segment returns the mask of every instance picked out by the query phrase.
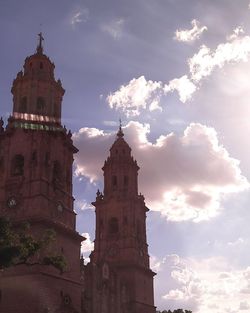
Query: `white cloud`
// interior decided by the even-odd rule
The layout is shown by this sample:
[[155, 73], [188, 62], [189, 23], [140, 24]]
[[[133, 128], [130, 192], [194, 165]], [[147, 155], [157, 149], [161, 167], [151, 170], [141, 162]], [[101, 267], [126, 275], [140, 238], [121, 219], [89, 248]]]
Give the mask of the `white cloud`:
[[72, 26], [73, 27], [77, 26], [76, 25], [87, 21], [89, 17], [89, 10], [86, 8], [79, 10], [78, 11], [73, 13], [71, 17], [70, 22]]
[[116, 91], [110, 94], [106, 99], [111, 108], [123, 111], [127, 117], [138, 116], [143, 110], [156, 111], [154, 110], [162, 111], [162, 106], [161, 102], [162, 96], [174, 91], [178, 92], [180, 101], [184, 103], [190, 100], [199, 88], [202, 80], [211, 75], [214, 70], [223, 68], [226, 64], [233, 64], [241, 62], [247, 62], [250, 54], [250, 36], [241, 36], [244, 32], [243, 28], [240, 26], [234, 29], [233, 34], [229, 36], [227, 42], [219, 44], [214, 50], [204, 45], [201, 46], [198, 52], [191, 57], [188, 61], [189, 73], [178, 78], [174, 78], [167, 83], [159, 81], [146, 80], [144, 76], [132, 79], [127, 85], [123, 85]]
[[92, 209], [93, 207], [85, 200], [76, 200], [74, 205], [76, 209], [76, 212], [80, 210], [81, 211], [83, 211], [88, 209]]
[[[100, 179], [102, 176], [101, 168], [105, 153], [107, 153], [112, 141], [112, 134], [105, 133], [101, 130], [95, 128], [91, 128], [83, 127], [78, 132], [73, 134], [73, 139], [79, 149], [82, 144], [84, 144], [84, 148], [79, 151], [75, 158], [77, 167], [75, 173], [77, 176], [82, 175], [88, 178], [91, 183]], [[102, 155], [99, 153], [103, 153]]]
[[250, 36], [238, 37], [238, 36], [230, 42], [219, 44], [215, 50], [213, 51], [209, 48], [207, 46], [203, 45], [197, 53], [188, 61], [191, 75], [192, 79], [196, 82], [198, 82], [202, 79], [208, 76], [212, 73], [215, 68], [221, 68], [228, 63], [247, 62], [249, 57], [250, 51]]
[[182, 42], [192, 42], [198, 39], [199, 39], [203, 32], [207, 30], [207, 27], [205, 26], [201, 26], [199, 21], [198, 21], [195, 19], [191, 21], [192, 29], [186, 30], [176, 30], [174, 39], [175, 39]]
[[243, 30], [242, 26], [239, 26], [234, 29], [232, 34], [227, 37], [227, 39], [228, 41], [233, 40], [240, 36], [240, 35], [245, 33], [244, 28]]
[[194, 92], [196, 91], [197, 87], [188, 79], [187, 75], [185, 75], [180, 78], [171, 80], [168, 85], [165, 85], [164, 88], [165, 93], [176, 90], [179, 94], [180, 101], [184, 103], [189, 100], [190, 100]]
[[94, 242], [92, 242], [90, 237], [89, 233], [82, 233], [81, 235], [86, 238], [82, 243], [81, 246], [81, 254], [85, 257], [89, 255], [90, 253], [94, 248]]
[[140, 114], [140, 110], [148, 108], [152, 111], [153, 110], [158, 109], [158, 100], [159, 94], [158, 94], [161, 90], [162, 86], [162, 82], [147, 81], [144, 76], [140, 76], [139, 78], [135, 78], [130, 81], [126, 86], [122, 85], [119, 90], [108, 96], [107, 100], [111, 108], [115, 108], [124, 111], [127, 116], [135, 116]]
[[[246, 178], [242, 176], [239, 166], [239, 162], [231, 157], [223, 146], [219, 144], [215, 130], [200, 124], [191, 124], [185, 131], [183, 135], [170, 134], [160, 136], [154, 144], [148, 141], [147, 137], [150, 132], [149, 126], [134, 122], [130, 122], [124, 129], [126, 140], [130, 145], [141, 169], [139, 176], [139, 183], [140, 189], [145, 195], [148, 206], [153, 210], [158, 211], [168, 220], [175, 221], [191, 220], [197, 222], [210, 219], [218, 214], [222, 208], [221, 201], [225, 195], [246, 189], [249, 185]], [[76, 174], [88, 177], [91, 181], [102, 180], [102, 174], [101, 169], [110, 147], [114, 140], [114, 135], [95, 129], [83, 128], [73, 136], [75, 144], [81, 150], [76, 156]]]
[[105, 120], [104, 122], [103, 120], [103, 124], [106, 126], [114, 127], [118, 127], [118, 122], [116, 121]]
[[241, 238], [239, 238], [236, 240], [232, 242], [228, 242], [228, 246], [235, 247], [243, 245], [248, 243], [248, 240], [244, 240], [244, 239], [240, 237]]
[[120, 18], [120, 19], [113, 20], [108, 23], [101, 25], [101, 30], [106, 33], [107, 33], [114, 39], [120, 39], [122, 35], [124, 23], [125, 22], [124, 19]]
[[126, 115], [128, 117], [138, 116], [142, 110], [146, 110], [147, 109], [151, 112], [157, 110], [162, 111], [162, 108], [160, 104], [161, 97], [169, 92], [172, 92], [176, 90], [179, 94], [180, 101], [184, 103], [191, 99], [193, 93], [196, 91], [197, 87], [188, 79], [187, 75], [182, 76], [182, 77], [171, 80], [168, 85], [166, 83], [165, 85], [160, 81], [156, 81], [146, 80], [144, 76], [140, 76], [139, 78], [134, 78], [126, 85], [122, 85], [119, 90], [111, 94], [107, 97], [107, 101], [110, 107], [123, 111]]
[[[231, 266], [226, 259], [221, 257], [203, 258], [199, 259], [193, 258], [181, 258], [175, 255], [175, 258], [171, 255], [160, 260], [156, 258], [155, 262], [159, 264], [159, 269], [155, 281], [157, 290], [159, 291], [157, 297], [162, 297], [158, 301], [162, 307], [173, 309], [180, 307], [193, 310], [196, 313], [222, 313], [237, 312], [240, 310], [249, 310], [248, 298], [249, 294], [242, 293], [242, 286], [246, 287], [250, 285], [249, 268], [238, 269]], [[168, 283], [166, 286], [166, 276]]]

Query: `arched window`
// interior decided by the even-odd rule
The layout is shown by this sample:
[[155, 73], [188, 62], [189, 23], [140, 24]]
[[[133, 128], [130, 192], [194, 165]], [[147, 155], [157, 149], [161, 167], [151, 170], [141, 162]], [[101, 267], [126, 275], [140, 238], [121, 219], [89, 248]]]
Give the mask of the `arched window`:
[[20, 101], [19, 109], [20, 113], [26, 113], [27, 111], [27, 97], [25, 96], [21, 98], [21, 103]]
[[124, 176], [124, 186], [127, 187], [129, 182], [129, 180], [128, 176]]
[[124, 216], [123, 219], [123, 223], [124, 225], [128, 225], [128, 220], [127, 216]]
[[50, 160], [50, 153], [48, 152], [46, 152], [45, 157], [45, 165], [48, 166], [49, 166]]
[[112, 185], [114, 188], [117, 187], [117, 176], [113, 175], [112, 178]]
[[43, 97], [39, 97], [38, 96], [37, 101], [36, 107], [39, 112], [42, 112], [45, 108], [45, 101]]
[[16, 155], [12, 160], [11, 167], [11, 175], [14, 176], [20, 176], [24, 174], [24, 158], [23, 156], [19, 154], [20, 155]]
[[59, 181], [61, 180], [62, 176], [62, 171], [61, 166], [59, 162], [60, 161], [54, 161], [53, 168], [53, 178], [54, 182]]
[[109, 234], [113, 235], [118, 233], [119, 232], [119, 228], [118, 219], [114, 217], [112, 217], [109, 221]]
[[37, 163], [37, 151], [36, 150], [32, 152], [32, 154], [31, 159], [32, 163]]

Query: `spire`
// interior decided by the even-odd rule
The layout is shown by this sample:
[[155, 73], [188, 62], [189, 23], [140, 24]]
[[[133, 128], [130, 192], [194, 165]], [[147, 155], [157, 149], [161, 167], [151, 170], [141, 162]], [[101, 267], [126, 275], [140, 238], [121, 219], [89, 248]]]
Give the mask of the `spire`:
[[122, 122], [120, 118], [119, 121], [120, 125], [119, 123], [119, 129], [117, 133], [117, 137], [120, 138], [121, 138], [125, 135], [124, 134], [122, 130]]
[[37, 53], [39, 54], [43, 54], [43, 50], [42, 41], [44, 41], [44, 39], [42, 34], [41, 31], [38, 35], [39, 39], [39, 42], [37, 48]]

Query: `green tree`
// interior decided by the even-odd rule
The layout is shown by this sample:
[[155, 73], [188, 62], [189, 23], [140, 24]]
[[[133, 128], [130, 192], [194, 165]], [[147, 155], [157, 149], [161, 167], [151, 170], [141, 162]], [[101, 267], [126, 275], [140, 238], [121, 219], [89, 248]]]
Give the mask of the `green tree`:
[[49, 254], [40, 258], [38, 253], [45, 249], [50, 245], [56, 240], [56, 234], [54, 230], [46, 229], [42, 237], [38, 239], [33, 236], [29, 230], [31, 226], [27, 223], [23, 223], [18, 229], [13, 227], [12, 223], [7, 219], [3, 217], [0, 217], [0, 271], [10, 267], [19, 265], [23, 264], [29, 266], [33, 266], [38, 264], [45, 265], [51, 265], [57, 269], [62, 273], [66, 270], [66, 261], [64, 255], [54, 254]]

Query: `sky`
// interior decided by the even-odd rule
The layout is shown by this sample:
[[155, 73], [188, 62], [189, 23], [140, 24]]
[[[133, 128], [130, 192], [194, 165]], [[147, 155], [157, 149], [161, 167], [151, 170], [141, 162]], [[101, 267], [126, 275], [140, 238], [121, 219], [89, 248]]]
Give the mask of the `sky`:
[[11, 83], [22, 67], [26, 56], [33, 54], [37, 44], [37, 33], [43, 31], [45, 52], [56, 65], [56, 77], [61, 79], [66, 91], [63, 102], [63, 124], [73, 132], [74, 143], [80, 151], [75, 157], [74, 170], [74, 192], [78, 231], [85, 234], [86, 240], [81, 249], [86, 259], [93, 248], [95, 217], [91, 203], [95, 198], [96, 191], [103, 188], [102, 166], [112, 144], [121, 118], [126, 139], [140, 167], [139, 178], [139, 191], [143, 193], [150, 211], [147, 217], [147, 235], [152, 268], [157, 274], [155, 278], [155, 303], [159, 309], [185, 308], [197, 313], [250, 313], [250, 198], [249, 194], [250, 180], [250, 125], [249, 121], [250, 111], [250, 0], [125, 0], [108, 0], [104, 1], [88, 0], [42, 0], [0, 0], [0, 114], [6, 121], [12, 110]]

